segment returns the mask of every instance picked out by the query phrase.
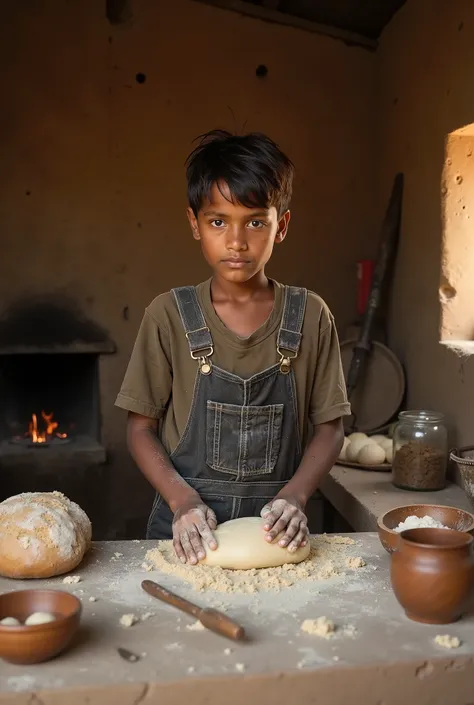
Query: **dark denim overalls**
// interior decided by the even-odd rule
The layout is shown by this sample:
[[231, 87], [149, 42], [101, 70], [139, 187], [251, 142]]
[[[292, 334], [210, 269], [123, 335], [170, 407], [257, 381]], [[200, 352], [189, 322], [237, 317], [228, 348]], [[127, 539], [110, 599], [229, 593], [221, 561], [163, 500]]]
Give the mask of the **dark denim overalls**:
[[[243, 379], [212, 364], [213, 341], [193, 286], [173, 289], [191, 355], [198, 363], [192, 403], [186, 427], [178, 445], [170, 457], [176, 470], [216, 514], [218, 523], [239, 517], [259, 515], [263, 506], [279, 492], [296, 471], [302, 455], [295, 384], [292, 365], [299, 351], [307, 297], [306, 289], [285, 286], [283, 312], [275, 353], [276, 364], [248, 379]], [[168, 539], [172, 537], [172, 512], [161, 496], [157, 493], [149, 519], [147, 530], [147, 539]]]

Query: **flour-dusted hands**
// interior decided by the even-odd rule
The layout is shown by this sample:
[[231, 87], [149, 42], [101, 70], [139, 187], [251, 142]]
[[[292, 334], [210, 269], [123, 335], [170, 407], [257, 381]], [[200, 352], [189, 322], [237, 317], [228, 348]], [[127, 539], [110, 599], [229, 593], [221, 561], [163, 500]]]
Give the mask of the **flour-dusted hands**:
[[177, 557], [184, 563], [188, 562], [194, 565], [206, 555], [203, 542], [212, 550], [217, 549], [217, 543], [212, 532], [217, 526], [216, 513], [198, 498], [185, 501], [175, 512], [172, 524], [173, 538], [173, 544]]
[[262, 509], [261, 514], [264, 520], [264, 529], [266, 533], [265, 537], [268, 542], [272, 542], [281, 532], [285, 532], [278, 542], [281, 547], [288, 547], [289, 552], [295, 552], [298, 548], [307, 544], [309, 537], [309, 533], [307, 525], [307, 518], [300, 503], [295, 498], [276, 498], [269, 503]]

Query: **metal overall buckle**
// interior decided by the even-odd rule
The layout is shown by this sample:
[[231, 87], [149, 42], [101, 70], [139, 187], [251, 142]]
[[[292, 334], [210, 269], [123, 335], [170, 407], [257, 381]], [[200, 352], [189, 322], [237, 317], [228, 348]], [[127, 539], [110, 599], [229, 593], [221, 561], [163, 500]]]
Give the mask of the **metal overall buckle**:
[[[212, 345], [201, 350], [193, 351], [190, 352], [192, 359], [197, 360], [199, 364], [199, 367], [201, 374], [208, 375], [212, 372], [212, 364], [209, 358], [213, 355], [214, 349]], [[210, 332], [207, 326], [198, 330], [204, 330]], [[189, 335], [187, 332], [186, 336], [189, 340]], [[198, 331], [192, 331], [194, 333]]]
[[284, 354], [278, 346], [277, 351], [280, 356], [280, 372], [283, 374], [289, 374], [291, 367], [292, 360], [296, 359], [298, 355], [296, 352], [292, 354]]

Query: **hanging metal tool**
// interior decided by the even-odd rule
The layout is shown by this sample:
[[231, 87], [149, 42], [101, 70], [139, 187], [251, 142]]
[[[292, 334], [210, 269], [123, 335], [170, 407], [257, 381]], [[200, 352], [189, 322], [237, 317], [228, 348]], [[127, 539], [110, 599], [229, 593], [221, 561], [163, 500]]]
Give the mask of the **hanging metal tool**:
[[[389, 274], [395, 259], [398, 245], [401, 217], [403, 189], [404, 178], [402, 173], [398, 173], [395, 178], [389, 202], [382, 225], [378, 255], [373, 275], [370, 293], [363, 319], [359, 338], [354, 347], [346, 382], [348, 397], [350, 401], [360, 380], [363, 369], [370, 354], [372, 345], [372, 334], [377, 312], [379, 308]], [[353, 410], [351, 431], [356, 429], [356, 415]]]

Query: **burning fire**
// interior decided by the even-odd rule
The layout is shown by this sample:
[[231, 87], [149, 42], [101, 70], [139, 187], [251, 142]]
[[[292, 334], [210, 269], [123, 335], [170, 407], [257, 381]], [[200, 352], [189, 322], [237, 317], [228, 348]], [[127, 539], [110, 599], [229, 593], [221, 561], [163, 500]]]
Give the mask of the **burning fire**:
[[30, 437], [33, 442], [38, 444], [45, 443], [51, 440], [53, 436], [63, 439], [67, 437], [67, 433], [60, 433], [56, 430], [59, 426], [58, 422], [54, 421], [53, 420], [54, 413], [47, 414], [42, 410], [41, 415], [46, 427], [42, 432], [38, 428], [38, 422], [36, 414], [32, 413], [32, 419], [29, 424], [29, 429], [26, 435]]

